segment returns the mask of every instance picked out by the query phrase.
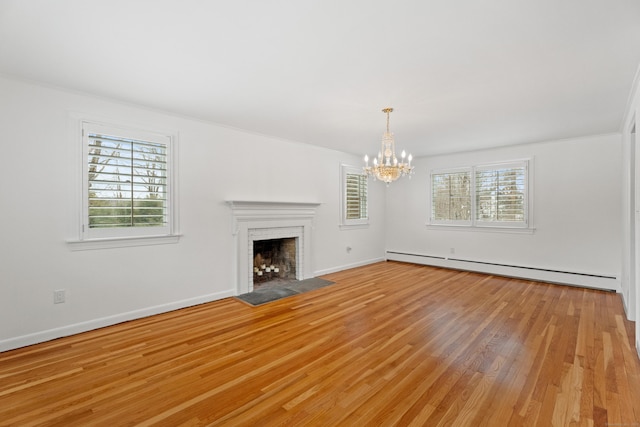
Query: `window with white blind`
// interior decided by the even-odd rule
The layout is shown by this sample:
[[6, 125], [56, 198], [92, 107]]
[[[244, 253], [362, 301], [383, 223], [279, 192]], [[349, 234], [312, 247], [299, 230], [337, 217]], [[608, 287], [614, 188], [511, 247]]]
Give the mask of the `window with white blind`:
[[495, 166], [481, 166], [476, 168], [475, 175], [475, 219], [477, 225], [512, 226], [527, 227], [527, 221], [527, 196], [527, 166], [522, 162]]
[[471, 166], [467, 168], [435, 171], [431, 171], [430, 224], [437, 225], [452, 225], [478, 227], [517, 228], [526, 228], [530, 227], [529, 214], [529, 185], [529, 160], [504, 163]]
[[470, 169], [438, 172], [431, 174], [432, 185], [431, 186], [431, 222], [435, 224], [467, 225], [471, 225], [471, 187], [472, 175]]
[[112, 238], [167, 236], [173, 233], [172, 205], [173, 199], [171, 180], [172, 168], [172, 136], [87, 122], [82, 122], [83, 157], [83, 197], [82, 234], [83, 240]]
[[341, 218], [341, 225], [346, 226], [354, 225], [355, 226], [368, 224], [368, 183], [366, 175], [364, 175], [362, 169], [346, 165], [341, 165], [341, 183], [342, 193], [341, 197], [342, 201]]

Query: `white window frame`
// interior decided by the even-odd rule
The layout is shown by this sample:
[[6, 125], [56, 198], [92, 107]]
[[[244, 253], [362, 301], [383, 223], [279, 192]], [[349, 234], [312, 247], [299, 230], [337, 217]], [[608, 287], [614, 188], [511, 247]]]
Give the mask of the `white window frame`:
[[[428, 213], [427, 226], [436, 229], [464, 229], [477, 231], [530, 232], [534, 231], [532, 202], [533, 198], [533, 162], [534, 158], [527, 158], [501, 162], [485, 163], [463, 167], [443, 169], [434, 169], [429, 171]], [[506, 221], [483, 221], [477, 219], [476, 171], [515, 168], [524, 167], [525, 171], [524, 221], [520, 222]], [[433, 196], [433, 175], [448, 173], [455, 173], [469, 171], [471, 179], [471, 216], [469, 221], [434, 220], [432, 208]]]
[[[80, 142], [78, 161], [78, 193], [76, 205], [78, 210], [77, 238], [67, 242], [72, 250], [80, 250], [177, 243], [179, 239], [177, 214], [178, 210], [178, 198], [176, 181], [177, 171], [177, 132], [159, 131], [150, 130], [126, 125], [113, 124], [103, 121], [80, 118], [76, 118], [77, 138]], [[93, 228], [88, 227], [89, 206], [88, 195], [88, 158], [89, 152], [88, 135], [91, 132], [144, 141], [159, 143], [167, 146], [166, 210], [167, 220], [165, 225], [156, 227], [139, 227]]]
[[[341, 229], [360, 228], [369, 226], [369, 191], [368, 180], [362, 168], [357, 167], [345, 164], [341, 164], [340, 169], [340, 225]], [[353, 219], [347, 219], [347, 175], [352, 174], [363, 176], [367, 183], [366, 194], [366, 208], [367, 216], [363, 218]]]

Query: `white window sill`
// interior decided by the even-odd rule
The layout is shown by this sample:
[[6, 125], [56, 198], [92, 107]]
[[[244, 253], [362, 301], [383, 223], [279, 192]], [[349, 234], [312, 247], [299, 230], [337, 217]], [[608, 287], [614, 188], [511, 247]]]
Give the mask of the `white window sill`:
[[536, 230], [535, 228], [519, 227], [478, 226], [456, 225], [432, 224], [426, 224], [427, 229], [432, 230], [460, 231], [469, 232], [467, 231], [476, 232], [504, 233], [527, 234], [534, 234]]
[[140, 246], [170, 244], [178, 243], [181, 235], [165, 235], [161, 236], [126, 237], [120, 238], [106, 238], [86, 240], [72, 240], [66, 242], [69, 248], [73, 251], [116, 248]]

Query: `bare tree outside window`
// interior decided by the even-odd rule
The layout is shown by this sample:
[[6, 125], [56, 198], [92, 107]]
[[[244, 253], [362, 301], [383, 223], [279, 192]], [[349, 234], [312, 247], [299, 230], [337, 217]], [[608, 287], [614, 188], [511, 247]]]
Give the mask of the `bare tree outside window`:
[[463, 172], [441, 173], [432, 175], [432, 218], [436, 220], [451, 221], [463, 220], [468, 221], [471, 217], [471, 188], [470, 175], [468, 171]]
[[437, 171], [431, 173], [431, 212], [430, 223], [434, 225], [447, 225], [494, 228], [517, 228], [526, 229], [530, 227], [529, 216], [529, 164], [532, 160], [520, 160], [497, 164], [477, 165], [464, 168]]
[[88, 161], [88, 193], [89, 202], [88, 224], [90, 228], [161, 226], [166, 224], [167, 154], [167, 147], [162, 144], [104, 135], [90, 134], [88, 138], [89, 142]]
[[513, 168], [482, 170], [476, 171], [476, 220], [481, 221], [519, 222], [524, 221], [525, 209], [525, 169], [522, 167], [518, 168]]

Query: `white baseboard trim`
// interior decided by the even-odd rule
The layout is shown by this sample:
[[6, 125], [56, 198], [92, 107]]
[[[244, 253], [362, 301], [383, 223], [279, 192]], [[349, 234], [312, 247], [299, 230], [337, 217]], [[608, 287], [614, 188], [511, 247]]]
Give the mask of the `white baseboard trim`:
[[607, 275], [551, 270], [542, 268], [525, 266], [518, 266], [468, 260], [396, 251], [387, 251], [387, 260], [407, 262], [468, 271], [472, 271], [502, 276], [513, 277], [545, 282], [578, 286], [610, 291], [621, 292], [621, 286], [619, 278], [614, 275]]
[[376, 258], [359, 262], [331, 268], [328, 269], [318, 270], [314, 272], [314, 277], [337, 272], [349, 269], [363, 266], [380, 262], [386, 261], [386, 258], [380, 257], [381, 258]]
[[217, 300], [235, 295], [235, 289], [225, 291], [155, 306], [91, 320], [37, 332], [4, 340], [0, 340], [0, 352], [6, 351], [39, 343], [96, 329], [128, 321], [168, 312]]

